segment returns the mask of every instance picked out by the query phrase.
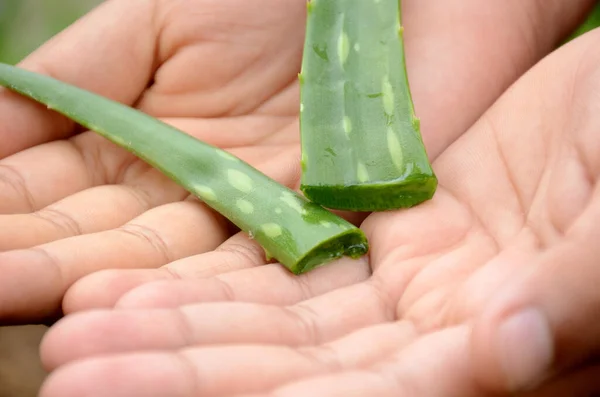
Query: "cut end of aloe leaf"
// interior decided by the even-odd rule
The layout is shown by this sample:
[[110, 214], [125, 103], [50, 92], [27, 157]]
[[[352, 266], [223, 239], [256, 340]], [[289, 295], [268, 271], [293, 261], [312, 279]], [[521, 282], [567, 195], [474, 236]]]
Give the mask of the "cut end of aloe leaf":
[[288, 266], [288, 269], [295, 274], [301, 274], [309, 271], [326, 264], [334, 260], [344, 257], [349, 257], [353, 259], [357, 259], [365, 255], [369, 249], [368, 243], [366, 237], [360, 229], [351, 229], [333, 238], [323, 241], [309, 252], [298, 262], [293, 266]]
[[371, 212], [413, 207], [432, 198], [437, 188], [437, 178], [433, 175], [418, 175], [410, 178], [396, 181], [384, 182], [363, 183], [354, 185], [302, 185], [301, 189], [307, 198], [325, 207], [343, 210], [363, 212]]

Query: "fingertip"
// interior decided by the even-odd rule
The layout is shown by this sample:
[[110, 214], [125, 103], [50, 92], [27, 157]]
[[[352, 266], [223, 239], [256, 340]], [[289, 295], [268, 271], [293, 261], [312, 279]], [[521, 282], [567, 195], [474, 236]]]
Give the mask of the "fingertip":
[[51, 371], [77, 358], [85, 356], [94, 351], [96, 346], [93, 333], [87, 332], [90, 328], [96, 330], [101, 334], [103, 333], [100, 327], [94, 327], [93, 324], [100, 325], [106, 317], [106, 312], [90, 312], [78, 313], [63, 318], [53, 325], [45, 334], [40, 344], [40, 357], [43, 365], [46, 370]]
[[71, 362], [75, 362], [90, 357], [145, 350], [159, 347], [170, 348], [179, 348], [184, 344], [172, 312], [168, 311], [159, 311], [96, 310], [72, 314], [64, 318], [52, 327], [41, 343], [40, 354], [44, 366], [51, 370]]
[[61, 397], [80, 396], [84, 395], [80, 389], [80, 383], [82, 380], [77, 378], [69, 380], [71, 376], [71, 368], [64, 367], [57, 371], [49, 374], [42, 385], [38, 394], [39, 397]]
[[174, 354], [158, 353], [135, 353], [137, 354], [109, 356], [78, 361], [58, 369], [47, 378], [39, 393], [39, 397], [123, 397], [138, 396], [142, 397], [165, 396], [187, 396], [192, 395], [191, 386], [193, 385], [189, 378], [190, 372]]

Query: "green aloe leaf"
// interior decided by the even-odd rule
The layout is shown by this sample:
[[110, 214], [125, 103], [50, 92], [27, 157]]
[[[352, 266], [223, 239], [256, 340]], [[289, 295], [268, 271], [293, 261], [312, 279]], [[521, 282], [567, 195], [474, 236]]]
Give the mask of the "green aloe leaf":
[[5, 64], [0, 64], [0, 85], [39, 102], [71, 119], [131, 152], [166, 175], [220, 213], [256, 240], [265, 250], [268, 256], [272, 256], [292, 272], [298, 274], [343, 256], [360, 257], [368, 251], [368, 243], [362, 231], [348, 222], [273, 180], [243, 161], [227, 152], [202, 142], [185, 133], [135, 109], [49, 77]]
[[378, 211], [413, 206], [431, 198], [437, 187], [437, 181], [427, 156], [420, 132], [420, 124], [414, 110], [407, 76], [402, 35], [400, 4], [398, 0], [313, 0], [308, 3], [308, 17], [300, 82], [301, 88], [300, 123], [301, 127], [303, 172], [301, 188], [307, 198], [328, 208], [358, 211]]

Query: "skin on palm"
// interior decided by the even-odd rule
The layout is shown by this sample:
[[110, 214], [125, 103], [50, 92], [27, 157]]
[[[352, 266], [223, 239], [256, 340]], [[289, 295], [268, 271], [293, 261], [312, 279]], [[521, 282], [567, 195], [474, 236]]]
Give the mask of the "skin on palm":
[[[494, 359], [471, 356], [471, 322], [513, 283], [523, 283], [532, 290], [531, 275], [545, 275], [543, 287], [550, 289], [558, 282], [567, 281], [568, 289], [557, 295], [571, 310], [570, 319], [578, 321], [576, 328], [560, 326], [561, 315], [569, 314], [562, 303], [549, 295], [556, 317], [550, 317], [560, 336], [556, 346], [564, 360], [557, 365], [578, 365], [582, 349], [594, 341], [595, 331], [581, 335], [599, 301], [585, 302], [597, 279], [586, 263], [595, 258], [598, 216], [596, 194], [598, 140], [595, 135], [597, 91], [600, 83], [597, 68], [600, 56], [593, 45], [597, 37], [589, 35], [545, 59], [518, 82], [460, 139], [434, 161], [442, 189], [433, 200], [409, 211], [371, 215], [362, 225], [373, 243], [371, 258], [373, 276], [367, 281], [321, 295], [310, 288], [324, 282], [322, 277], [289, 283], [287, 276], [268, 266], [227, 273], [212, 278], [149, 284], [124, 296], [117, 305], [121, 310], [76, 314], [60, 323], [47, 337], [43, 351], [50, 368], [105, 352], [114, 356], [84, 360], [59, 369], [47, 384], [43, 396], [68, 395], [75, 390], [95, 390], [98, 396], [126, 392], [126, 382], [136, 377], [148, 390], [145, 395], [175, 394], [180, 395], [235, 395], [254, 391], [257, 395], [285, 397], [309, 395], [317, 389], [322, 396], [358, 395], [489, 396], [508, 386]], [[585, 395], [597, 390], [598, 367], [584, 366], [525, 396]], [[203, 296], [172, 297], [183, 284], [203, 289]], [[574, 255], [587, 272], [573, 272], [564, 254]], [[582, 315], [565, 296], [574, 294], [586, 305]], [[288, 282], [286, 291], [265, 293], [265, 286]], [[108, 368], [121, 374], [115, 386], [107, 386]], [[342, 263], [328, 269], [332, 276], [351, 267]], [[254, 280], [262, 281], [261, 288], [247, 290]], [[483, 384], [473, 378], [473, 373], [483, 374]], [[74, 386], [71, 379], [82, 381]]]

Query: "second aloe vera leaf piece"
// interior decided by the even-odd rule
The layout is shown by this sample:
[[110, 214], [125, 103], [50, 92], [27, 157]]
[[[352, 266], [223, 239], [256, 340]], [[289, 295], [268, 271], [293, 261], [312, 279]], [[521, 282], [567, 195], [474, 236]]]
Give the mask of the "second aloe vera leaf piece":
[[300, 118], [303, 168], [301, 188], [307, 198], [328, 208], [357, 211], [380, 211], [414, 206], [432, 197], [437, 187], [437, 180], [427, 156], [420, 132], [419, 121], [414, 111], [406, 70], [402, 34], [400, 4], [398, 0], [313, 0], [308, 3], [307, 27], [300, 80], [301, 94]]
[[364, 255], [368, 249], [367, 241], [362, 231], [348, 222], [273, 180], [241, 160], [224, 151], [203, 142], [152, 117], [137, 110], [92, 93], [51, 78], [0, 63], [0, 84], [39, 102], [92, 130], [131, 152], [165, 174], [223, 215], [244, 231], [252, 235], [265, 251], [294, 273], [301, 273], [345, 255], [355, 258]]

